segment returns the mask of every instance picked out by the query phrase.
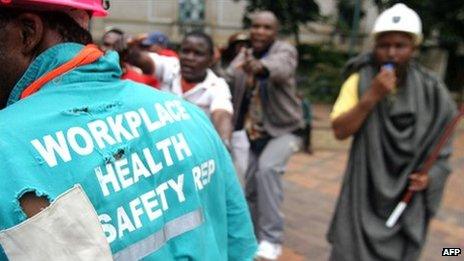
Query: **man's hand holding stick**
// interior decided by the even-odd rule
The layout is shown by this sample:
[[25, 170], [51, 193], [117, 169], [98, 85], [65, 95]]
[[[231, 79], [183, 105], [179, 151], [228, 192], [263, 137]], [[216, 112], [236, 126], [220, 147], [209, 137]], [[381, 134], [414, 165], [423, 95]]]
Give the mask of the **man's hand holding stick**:
[[464, 117], [464, 105], [461, 105], [460, 111], [452, 120], [446, 127], [444, 132], [441, 137], [439, 141], [427, 159], [422, 169], [419, 173], [415, 173], [410, 176], [411, 184], [394, 210], [386, 222], [386, 226], [390, 228], [394, 226], [399, 218], [400, 217], [411, 200], [415, 192], [422, 190], [428, 185], [428, 173], [435, 162], [440, 152], [444, 146], [451, 136], [461, 117]]

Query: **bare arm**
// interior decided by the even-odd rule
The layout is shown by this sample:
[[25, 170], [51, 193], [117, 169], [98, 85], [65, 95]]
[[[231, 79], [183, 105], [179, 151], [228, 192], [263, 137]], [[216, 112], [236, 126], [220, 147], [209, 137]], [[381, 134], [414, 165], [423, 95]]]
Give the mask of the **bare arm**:
[[231, 137], [233, 129], [232, 124], [232, 114], [226, 110], [218, 109], [214, 111], [213, 111], [211, 115], [211, 118], [216, 130], [223, 141], [228, 142], [230, 142]]
[[356, 133], [362, 125], [372, 110], [376, 105], [379, 102], [394, 89], [396, 82], [396, 77], [394, 72], [387, 69], [381, 69], [380, 73], [374, 78], [369, 89], [362, 96], [356, 106], [336, 118], [332, 122], [332, 127], [336, 138], [342, 140]]

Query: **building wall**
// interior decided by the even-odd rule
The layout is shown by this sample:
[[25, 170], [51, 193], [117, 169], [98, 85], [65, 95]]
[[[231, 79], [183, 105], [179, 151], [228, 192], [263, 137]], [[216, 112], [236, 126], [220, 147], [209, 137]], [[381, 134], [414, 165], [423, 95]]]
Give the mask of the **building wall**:
[[[154, 31], [161, 31], [167, 34], [173, 42], [180, 42], [182, 35], [182, 29], [179, 25], [179, 0], [113, 0], [111, 3], [110, 16], [104, 19], [95, 19], [92, 24], [92, 32], [96, 40], [100, 39], [104, 31], [111, 27], [116, 27], [121, 29], [132, 35], [136, 35]], [[234, 33], [242, 30], [242, 19], [246, 4], [246, 1], [220, 0], [205, 0], [205, 19], [204, 28], [206, 32], [212, 35], [215, 42], [220, 45], [225, 44], [229, 36]], [[300, 38], [302, 42], [326, 42], [332, 40], [331, 34], [334, 28], [329, 24], [317, 23], [311, 23], [306, 26], [302, 26]], [[321, 15], [335, 19], [337, 15], [336, 4], [336, 0], [316, 0], [320, 7]], [[376, 16], [376, 12], [373, 8], [371, 0], [363, 1], [366, 14], [366, 19], [361, 24], [361, 31], [369, 30], [373, 20]]]
[[112, 27], [119, 28], [132, 35], [134, 35], [154, 31], [161, 31], [174, 38], [178, 34], [176, 24], [177, 24], [178, 10], [178, 6], [177, 1], [163, 0], [115, 0], [111, 2], [110, 15], [104, 19], [93, 19], [92, 32], [96, 39], [100, 39], [105, 30]]

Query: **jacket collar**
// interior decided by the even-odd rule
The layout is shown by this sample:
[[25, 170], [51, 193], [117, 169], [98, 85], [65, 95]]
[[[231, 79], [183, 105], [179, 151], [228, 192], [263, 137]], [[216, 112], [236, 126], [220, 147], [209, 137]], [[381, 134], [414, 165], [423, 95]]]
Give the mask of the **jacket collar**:
[[[11, 105], [19, 100], [22, 92], [32, 83], [43, 75], [72, 59], [80, 51], [84, 48], [84, 45], [73, 43], [62, 43], [54, 46], [41, 53], [31, 64], [12, 90], [8, 99], [7, 106]], [[86, 72], [85, 77], [85, 81], [100, 80], [100, 81], [104, 78], [119, 79], [121, 74], [121, 70], [119, 66], [119, 58], [116, 52], [108, 52], [106, 55], [93, 64], [82, 66], [70, 71], [61, 77], [66, 80], [66, 83], [79, 82], [83, 82], [82, 71], [88, 71], [90, 67], [94, 73], [90, 74]], [[48, 86], [57, 85], [57, 82], [53, 81], [44, 85], [44, 89]], [[63, 82], [61, 79], [59, 83]]]
[[173, 80], [173, 84], [171, 88], [171, 92], [184, 97], [197, 92], [201, 90], [206, 90], [210, 88], [216, 84], [218, 78], [211, 69], [208, 68], [206, 78], [201, 82], [195, 85], [195, 87], [184, 93], [183, 93], [181, 85], [181, 75], [179, 71], [179, 73], [175, 79]]

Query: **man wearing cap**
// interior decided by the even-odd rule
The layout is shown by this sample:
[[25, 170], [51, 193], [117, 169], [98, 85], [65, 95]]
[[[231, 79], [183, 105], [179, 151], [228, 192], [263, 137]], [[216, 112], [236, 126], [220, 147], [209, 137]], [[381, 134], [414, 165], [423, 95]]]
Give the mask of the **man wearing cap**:
[[[455, 106], [444, 84], [434, 75], [413, 61], [413, 55], [422, 38], [420, 18], [414, 11], [403, 4], [397, 4], [386, 10], [377, 18], [373, 31], [375, 43], [372, 53], [364, 54], [349, 61], [347, 67], [348, 77], [343, 86], [331, 114], [333, 131], [339, 140], [354, 136], [342, 188], [328, 234], [328, 239], [332, 246], [331, 260], [418, 260], [424, 243], [430, 218], [437, 212], [450, 167], [447, 161], [452, 150], [449, 144], [440, 152], [439, 157], [427, 175], [419, 174], [426, 158], [430, 154], [442, 131], [455, 113]], [[395, 226], [388, 228], [385, 223], [407, 188], [416, 192], [412, 200]]]
[[93, 44], [87, 28], [91, 16], [103, 16], [107, 13], [100, 0], [1, 0], [0, 6], [0, 119], [0, 260], [251, 260], [257, 248], [246, 203], [228, 153], [207, 117], [196, 107], [173, 95], [155, 90], [134, 82], [120, 80], [121, 71], [116, 53], [111, 51], [105, 54]]
[[243, 47], [244, 48], [248, 48], [249, 44], [249, 37], [248, 33], [244, 32], [237, 32], [232, 35], [228, 38], [228, 42], [226, 47], [222, 50], [221, 55], [221, 66], [225, 69], [226, 69], [235, 57], [239, 54]]
[[169, 39], [168, 38], [164, 33], [160, 32], [152, 32], [141, 42], [141, 46], [147, 49], [148, 51], [156, 53], [163, 56], [174, 57], [178, 57], [177, 53], [172, 50], [168, 48]]

